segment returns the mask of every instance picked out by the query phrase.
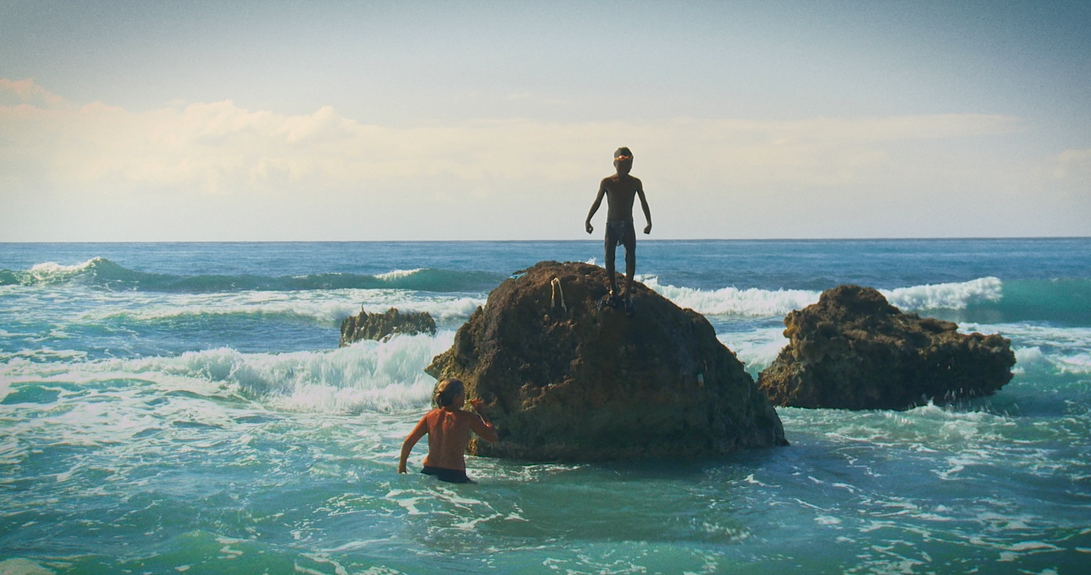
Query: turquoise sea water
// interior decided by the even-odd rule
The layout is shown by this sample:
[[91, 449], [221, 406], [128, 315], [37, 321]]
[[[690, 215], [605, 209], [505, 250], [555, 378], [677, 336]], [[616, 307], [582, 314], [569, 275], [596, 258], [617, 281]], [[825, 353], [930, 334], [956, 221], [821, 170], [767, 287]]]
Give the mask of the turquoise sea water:
[[[897, 412], [779, 409], [791, 446], [711, 460], [549, 464], [469, 458], [476, 485], [448, 485], [419, 474], [395, 474], [399, 443], [426, 409], [433, 382], [421, 369], [452, 344], [454, 332], [500, 281], [542, 259], [602, 262], [600, 242], [61, 244], [0, 244], [0, 573], [904, 573], [1091, 573], [1091, 239], [1042, 240], [738, 241], [643, 241], [639, 247], [639, 279], [680, 305], [703, 313], [755, 376], [784, 346], [782, 316], [816, 301], [821, 290], [846, 282], [877, 287], [903, 310], [957, 321], [963, 331], [999, 332], [1012, 340], [1018, 361], [1014, 380], [993, 397]], [[430, 311], [440, 333], [337, 348], [339, 321], [361, 308]]]

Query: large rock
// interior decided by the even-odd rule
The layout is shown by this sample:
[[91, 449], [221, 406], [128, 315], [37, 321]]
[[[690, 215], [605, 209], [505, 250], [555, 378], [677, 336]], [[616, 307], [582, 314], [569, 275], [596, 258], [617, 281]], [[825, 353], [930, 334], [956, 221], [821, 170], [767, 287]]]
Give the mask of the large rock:
[[699, 457], [720, 455], [745, 448], [787, 445], [778, 415], [733, 353], [719, 342], [710, 323], [695, 311], [682, 309], [639, 283], [634, 284], [635, 315], [628, 318], [621, 309], [599, 306], [608, 282], [604, 269], [581, 263], [542, 262], [496, 287], [456, 335], [452, 348], [435, 358], [426, 371], [438, 379], [455, 376], [465, 382], [469, 396], [482, 399], [500, 437], [499, 443], [471, 442], [470, 454], [541, 461], [581, 461], [649, 457]]
[[759, 385], [776, 405], [819, 408], [874, 409], [906, 409], [933, 399], [940, 400], [992, 395], [1010, 380], [1015, 359], [1008, 340], [999, 335], [959, 334], [954, 323], [903, 313], [889, 303], [877, 290], [853, 285], [843, 285], [823, 292], [818, 303], [787, 314], [784, 335], [790, 340], [771, 366], [759, 374]]
[[382, 340], [388, 339], [396, 334], [411, 335], [425, 333], [433, 335], [436, 333], [436, 325], [434, 320], [428, 312], [408, 312], [403, 314], [395, 308], [391, 308], [382, 314], [373, 313], [369, 315], [363, 308], [358, 315], [349, 317], [342, 321], [341, 329], [340, 346], [343, 347], [361, 339]]

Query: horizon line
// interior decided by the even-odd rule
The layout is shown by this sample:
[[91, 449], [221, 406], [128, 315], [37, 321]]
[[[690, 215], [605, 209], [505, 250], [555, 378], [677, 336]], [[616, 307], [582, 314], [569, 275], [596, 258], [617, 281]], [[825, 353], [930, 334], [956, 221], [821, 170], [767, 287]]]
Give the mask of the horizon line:
[[[418, 240], [396, 239], [334, 240], [104, 240], [0, 241], [0, 245], [57, 244], [247, 244], [330, 243], [483, 243], [588, 242], [601, 243], [602, 239], [590, 238], [588, 239], [430, 239]], [[825, 238], [788, 237], [776, 238], [652, 238], [640, 239], [639, 243], [672, 242], [793, 242], [806, 241], [821, 242], [880, 241], [962, 241], [973, 240], [977, 241], [1018, 240], [1076, 240], [1091, 239], [1091, 236], [922, 236], [918, 237], [847, 237]]]

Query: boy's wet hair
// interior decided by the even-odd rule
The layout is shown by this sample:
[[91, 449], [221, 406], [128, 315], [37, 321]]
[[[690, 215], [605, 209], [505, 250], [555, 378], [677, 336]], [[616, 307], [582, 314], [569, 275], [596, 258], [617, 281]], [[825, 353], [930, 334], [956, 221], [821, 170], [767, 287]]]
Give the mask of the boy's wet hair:
[[627, 159], [632, 159], [632, 153], [628, 147], [622, 147], [617, 149], [614, 153], [614, 159], [616, 160], [623, 157]]
[[459, 379], [453, 378], [449, 378], [438, 382], [433, 393], [433, 404], [437, 407], [446, 407], [452, 404], [454, 397], [465, 390], [464, 385]]

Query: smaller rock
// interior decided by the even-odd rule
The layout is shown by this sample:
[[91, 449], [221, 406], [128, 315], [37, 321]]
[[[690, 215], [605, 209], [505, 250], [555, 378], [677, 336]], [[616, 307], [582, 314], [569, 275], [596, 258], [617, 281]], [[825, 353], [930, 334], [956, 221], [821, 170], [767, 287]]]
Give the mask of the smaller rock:
[[784, 334], [789, 340], [772, 365], [759, 375], [758, 384], [775, 405], [816, 408], [871, 409], [906, 409], [930, 401], [992, 395], [1010, 380], [1015, 359], [1009, 340], [998, 335], [960, 334], [955, 323], [904, 313], [889, 304], [878, 290], [851, 285], [843, 285], [823, 292], [818, 303], [787, 315]]
[[432, 335], [436, 334], [436, 325], [434, 320], [428, 312], [408, 312], [403, 314], [395, 308], [391, 308], [382, 314], [369, 314], [362, 309], [358, 315], [348, 317], [342, 322], [341, 329], [340, 346], [344, 347], [362, 339], [378, 340], [384, 341], [396, 334], [411, 335], [425, 333]]

